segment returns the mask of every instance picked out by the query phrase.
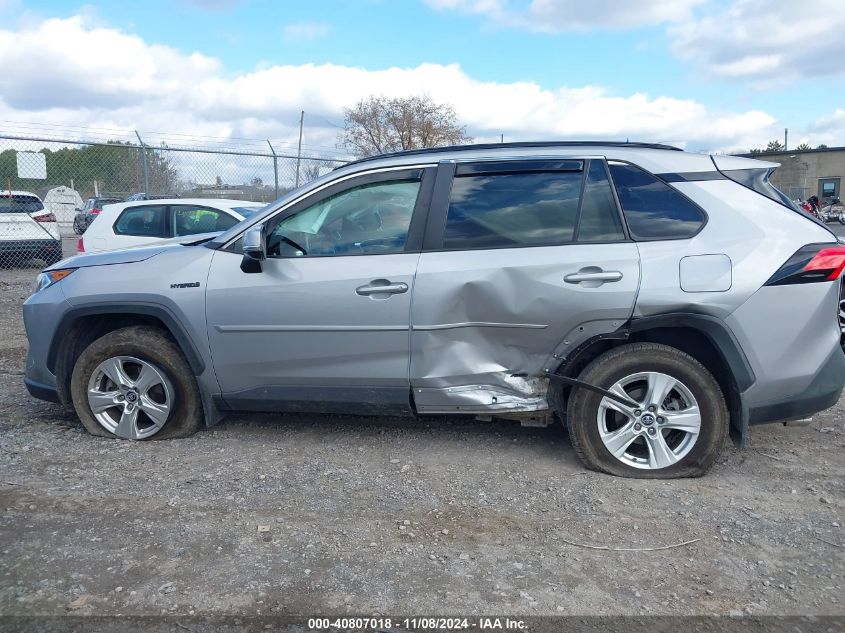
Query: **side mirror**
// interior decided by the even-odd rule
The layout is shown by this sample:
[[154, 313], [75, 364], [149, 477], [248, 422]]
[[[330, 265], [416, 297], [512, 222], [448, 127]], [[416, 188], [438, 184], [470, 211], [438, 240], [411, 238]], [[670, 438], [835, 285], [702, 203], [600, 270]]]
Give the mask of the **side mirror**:
[[243, 236], [242, 249], [243, 257], [240, 266], [241, 270], [246, 273], [256, 273], [262, 271], [261, 261], [266, 260], [266, 243], [263, 223], [262, 225], [251, 227]]

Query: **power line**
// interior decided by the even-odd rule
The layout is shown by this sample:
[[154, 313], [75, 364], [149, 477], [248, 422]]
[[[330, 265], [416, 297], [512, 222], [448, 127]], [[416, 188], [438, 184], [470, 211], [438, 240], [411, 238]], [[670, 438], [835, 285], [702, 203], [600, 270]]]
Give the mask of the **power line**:
[[[128, 141], [135, 145], [134, 131], [111, 128], [2, 120], [0, 124], [4, 124], [8, 131], [20, 130], [21, 135], [50, 137], [41, 140], [51, 142], [80, 143], [91, 142]], [[201, 151], [205, 149], [248, 150], [261, 154], [266, 152], [264, 145], [267, 139], [253, 139], [242, 137], [219, 137], [195, 134], [140, 131], [148, 147], [163, 145], [173, 149], [195, 149]], [[304, 154], [312, 158], [331, 156], [348, 160], [349, 152], [335, 146], [322, 145], [314, 143], [303, 143]], [[283, 151], [293, 152], [296, 148], [296, 143], [286, 140], [277, 140], [273, 142]]]

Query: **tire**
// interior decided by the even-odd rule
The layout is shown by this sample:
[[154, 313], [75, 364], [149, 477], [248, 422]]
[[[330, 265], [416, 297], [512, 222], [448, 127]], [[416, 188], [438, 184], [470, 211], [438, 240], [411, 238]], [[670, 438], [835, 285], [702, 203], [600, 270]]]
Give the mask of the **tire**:
[[[596, 392], [577, 388], [572, 391], [566, 406], [566, 417], [572, 444], [577, 455], [588, 468], [617, 476], [637, 478], [663, 478], [698, 477], [704, 475], [722, 451], [728, 431], [729, 417], [724, 397], [717, 382], [705, 367], [688, 354], [667, 345], [648, 343], [636, 343], [617, 347], [595, 359], [579, 376], [579, 380], [610, 390], [638, 404], [636, 409], [622, 405]], [[660, 389], [665, 396], [654, 411], [650, 411], [647, 393], [650, 389]]]
[[[144, 326], [131, 326], [113, 331], [92, 342], [80, 355], [73, 369], [71, 380], [71, 396], [74, 408], [82, 423], [91, 434], [104, 437], [141, 440], [187, 437], [196, 432], [203, 423], [201, 400], [196, 381], [189, 365], [175, 342], [161, 329]], [[104, 410], [94, 413], [91, 394], [95, 402], [103, 403]]]

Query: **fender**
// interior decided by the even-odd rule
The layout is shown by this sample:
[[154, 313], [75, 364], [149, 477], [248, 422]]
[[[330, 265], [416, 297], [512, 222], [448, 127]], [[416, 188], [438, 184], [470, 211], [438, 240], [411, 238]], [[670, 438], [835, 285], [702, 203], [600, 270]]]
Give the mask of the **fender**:
[[637, 333], [659, 328], [691, 328], [703, 334], [713, 345], [722, 358], [730, 373], [736, 388], [737, 403], [731, 409], [731, 434], [739, 449], [745, 446], [749, 424], [749, 412], [743, 393], [757, 381], [753, 369], [734, 334], [722, 320], [712, 316], [695, 313], [667, 313], [646, 317], [632, 318], [614, 332], [597, 335], [587, 340], [565, 358], [556, 372], [564, 375], [592, 345], [603, 340], [613, 339], [624, 341]]
[[623, 328], [632, 333], [658, 328], [686, 327], [697, 330], [706, 336], [722, 356], [734, 377], [739, 392], [744, 392], [756, 382], [756, 377], [750, 364], [734, 334], [722, 320], [712, 316], [694, 313], [668, 313], [659, 315], [631, 319]]
[[90, 316], [115, 314], [138, 315], [154, 317], [160, 320], [174, 338], [184, 354], [195, 376], [201, 375], [205, 370], [205, 364], [194, 343], [177, 317], [167, 308], [159, 304], [143, 303], [124, 303], [115, 304], [95, 304], [72, 308], [65, 313], [50, 343], [47, 359], [47, 366], [54, 374], [59, 349], [62, 339], [79, 318]]

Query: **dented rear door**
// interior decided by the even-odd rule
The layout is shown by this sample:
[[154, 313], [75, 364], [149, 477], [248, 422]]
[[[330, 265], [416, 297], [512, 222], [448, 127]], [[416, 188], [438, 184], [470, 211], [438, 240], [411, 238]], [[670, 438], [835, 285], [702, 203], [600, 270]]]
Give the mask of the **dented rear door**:
[[546, 370], [555, 370], [559, 357], [590, 336], [615, 330], [631, 316], [638, 290], [640, 269], [637, 246], [629, 240], [603, 158], [441, 164], [414, 287], [411, 314], [411, 382], [416, 409], [421, 413], [466, 413], [487, 414], [538, 411], [548, 408]]

